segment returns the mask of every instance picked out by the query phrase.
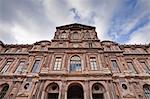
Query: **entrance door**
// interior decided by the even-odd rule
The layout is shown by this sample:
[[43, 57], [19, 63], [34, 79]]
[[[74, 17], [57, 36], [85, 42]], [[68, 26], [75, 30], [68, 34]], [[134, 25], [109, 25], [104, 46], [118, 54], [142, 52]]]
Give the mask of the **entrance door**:
[[67, 99], [84, 99], [84, 94], [82, 86], [78, 85], [73, 85], [69, 87], [67, 93]]

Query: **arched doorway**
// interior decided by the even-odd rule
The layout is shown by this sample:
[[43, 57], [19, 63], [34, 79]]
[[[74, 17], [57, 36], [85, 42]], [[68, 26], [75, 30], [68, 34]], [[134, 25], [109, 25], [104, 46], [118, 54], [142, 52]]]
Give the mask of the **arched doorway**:
[[59, 95], [59, 87], [57, 83], [52, 83], [48, 85], [46, 89], [46, 93], [47, 93], [46, 99], [58, 99]]
[[94, 83], [96, 84], [93, 84], [92, 89], [92, 98], [95, 99], [106, 99], [104, 98], [105, 96], [104, 97], [105, 89], [102, 84], [98, 83]]
[[68, 87], [67, 95], [67, 99], [84, 99], [84, 92], [82, 86], [79, 84], [73, 84]]

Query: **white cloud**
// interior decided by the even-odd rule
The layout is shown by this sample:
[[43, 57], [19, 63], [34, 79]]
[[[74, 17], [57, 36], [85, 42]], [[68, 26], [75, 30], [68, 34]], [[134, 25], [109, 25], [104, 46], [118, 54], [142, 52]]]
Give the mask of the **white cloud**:
[[142, 28], [137, 31], [135, 31], [131, 36], [130, 34], [130, 38], [128, 42], [126, 43], [129, 44], [146, 44], [150, 43], [150, 25], [148, 25]]
[[[78, 22], [82, 24], [93, 25], [96, 27], [96, 30], [101, 41], [102, 40], [113, 40], [113, 38], [108, 34], [108, 30], [110, 26], [112, 17], [122, 2], [121, 0], [69, 0], [33, 0], [28, 7], [28, 4], [20, 3], [23, 5], [18, 6], [18, 1], [13, 0], [16, 1], [8, 5], [5, 2], [6, 6], [7, 6], [11, 5], [11, 9], [12, 14], [14, 10], [15, 16], [8, 16], [10, 12], [5, 12], [8, 18], [11, 18], [12, 22], [11, 24], [6, 21], [6, 24], [0, 23], [2, 26], [0, 29], [2, 31], [4, 27], [7, 28], [7, 32], [9, 32], [14, 36], [12, 41], [16, 42], [17, 43], [33, 43], [40, 40], [50, 40], [53, 38], [55, 31], [56, 26], [64, 25], [72, 23]], [[146, 14], [149, 7], [147, 0], [141, 0], [141, 4], [145, 5], [143, 6], [142, 6], [139, 12], [140, 14], [138, 18], [138, 15], [135, 19], [127, 21], [127, 22], [121, 27], [125, 29], [123, 33], [127, 33], [131, 28], [133, 28], [139, 19], [141, 17]], [[117, 38], [121, 37], [118, 34], [120, 33], [114, 31], [113, 35]], [[77, 14], [80, 17], [78, 21], [73, 17]], [[76, 14], [71, 12], [72, 11], [69, 10], [73, 8], [76, 9]], [[2, 39], [3, 40], [1, 36], [0, 39]], [[34, 9], [33, 11], [31, 10]], [[144, 29], [143, 30], [145, 33]]]

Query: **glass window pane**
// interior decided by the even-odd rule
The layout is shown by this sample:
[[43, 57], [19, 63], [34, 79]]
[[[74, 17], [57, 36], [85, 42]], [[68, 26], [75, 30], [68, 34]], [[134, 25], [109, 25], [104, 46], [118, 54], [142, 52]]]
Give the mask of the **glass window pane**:
[[79, 56], [73, 56], [70, 60], [70, 71], [81, 71], [81, 61]]
[[0, 99], [3, 99], [5, 95], [9, 88], [9, 85], [7, 84], [2, 85], [2, 87], [3, 87], [0, 93]]
[[118, 71], [119, 67], [118, 69], [118, 65], [116, 61], [117, 60], [111, 60], [112, 64], [112, 71]]
[[150, 85], [144, 85], [143, 87], [146, 98], [146, 99], [150, 99]]
[[90, 60], [91, 70], [97, 70], [96, 59], [95, 57], [91, 57]]
[[23, 61], [21, 61], [18, 66], [15, 72], [15, 74], [20, 74], [24, 72], [25, 72], [25, 62]]
[[129, 70], [130, 70], [134, 73], [137, 73], [134, 67], [132, 62], [127, 62], [127, 63]]
[[2, 70], [1, 69], [1, 73], [6, 73], [8, 69], [12, 62], [13, 61], [7, 61]]
[[60, 70], [61, 68], [61, 64], [62, 58], [60, 57], [56, 57], [54, 66], [54, 70]]
[[149, 73], [149, 69], [145, 62], [140, 62], [140, 63], [142, 67], [145, 71], [147, 73]]
[[40, 60], [35, 60], [35, 62], [32, 69], [32, 73], [34, 73], [38, 72], [39, 68]]

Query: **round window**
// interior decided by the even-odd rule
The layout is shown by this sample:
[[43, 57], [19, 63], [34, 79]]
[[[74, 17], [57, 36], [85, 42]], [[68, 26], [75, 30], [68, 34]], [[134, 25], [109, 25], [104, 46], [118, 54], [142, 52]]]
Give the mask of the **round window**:
[[56, 84], [55, 86], [54, 84], [52, 87], [52, 90], [56, 90], [57, 88]]
[[29, 85], [29, 83], [28, 83], [24, 85], [24, 89], [28, 89]]
[[99, 86], [97, 85], [95, 85], [94, 88], [95, 90], [99, 90]]
[[122, 88], [126, 90], [127, 88], [126, 84], [122, 84]]

